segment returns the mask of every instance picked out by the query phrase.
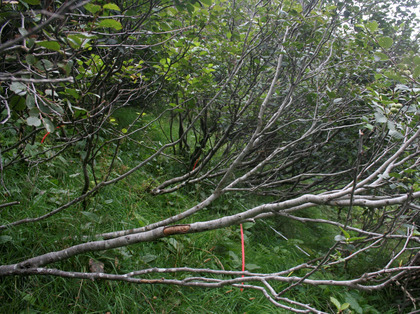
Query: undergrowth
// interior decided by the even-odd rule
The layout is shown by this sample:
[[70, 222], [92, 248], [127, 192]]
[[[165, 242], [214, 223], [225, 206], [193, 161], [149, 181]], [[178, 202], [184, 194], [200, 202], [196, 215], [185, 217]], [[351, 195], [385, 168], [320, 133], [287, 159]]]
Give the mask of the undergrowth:
[[[121, 282], [95, 281], [49, 277], [4, 277], [0, 283], [0, 313], [107, 313], [281, 313], [286, 312], [273, 306], [258, 292], [227, 287], [212, 289], [151, 285], [137, 285]], [[0, 263], [5, 264], [17, 262], [28, 256], [43, 254], [51, 250], [59, 250], [75, 244], [77, 240], [68, 235], [90, 236], [111, 231], [140, 227], [178, 213], [193, 206], [206, 195], [206, 187], [198, 185], [187, 187], [171, 194], [152, 196], [149, 191], [164, 177], [180, 170], [173, 166], [172, 170], [165, 167], [170, 163], [164, 158], [158, 158], [127, 179], [105, 188], [85, 203], [73, 206], [43, 221], [12, 228], [3, 232], [0, 238]], [[121, 273], [152, 267], [189, 267], [235, 270], [241, 270], [240, 226], [232, 226], [227, 228], [200, 234], [164, 238], [152, 243], [143, 243], [108, 251], [83, 254], [52, 266], [67, 270], [89, 271], [89, 258], [102, 262], [106, 272]], [[277, 272], [305, 261], [323, 256], [334, 243], [334, 236], [340, 233], [338, 228], [326, 225], [295, 222], [285, 218], [277, 217], [268, 220], [245, 224], [246, 269], [255, 272]], [[68, 153], [65, 157], [55, 160], [49, 168], [42, 164], [37, 168], [20, 164], [9, 170], [6, 182], [14, 195], [19, 195], [20, 205], [7, 208], [1, 212], [1, 223], [44, 214], [80, 193], [83, 183], [81, 171], [72, 160], [78, 156]], [[331, 296], [342, 302], [348, 302], [353, 313], [397, 313], [396, 309], [389, 305], [398, 302], [391, 289], [371, 294], [340, 288], [299, 286], [289, 292], [288, 297], [314, 306], [327, 312], [336, 311], [328, 304]], [[237, 212], [247, 206], [257, 205], [260, 198], [243, 195], [234, 199], [228, 196], [222, 197], [206, 209], [185, 221], [207, 220]], [[121, 158], [115, 161], [115, 173], [122, 173], [134, 165], [147, 153], [133, 149], [133, 144], [127, 141], [121, 145]], [[349, 268], [339, 266], [316, 273], [313, 278], [322, 279], [332, 278], [332, 274], [342, 279], [350, 278]], [[300, 215], [313, 218], [327, 218], [338, 213], [327, 207], [319, 207], [302, 211]], [[360, 260], [350, 268], [361, 271], [381, 262], [374, 252]], [[119, 122], [118, 128], [126, 128], [136, 113], [126, 108], [115, 115]], [[109, 164], [113, 155], [104, 149], [98, 167]], [[156, 129], [150, 135], [158, 142], [162, 136], [162, 129]], [[282, 282], [274, 285], [277, 289], [287, 287]], [[145, 115], [143, 122], [151, 121], [152, 117]]]

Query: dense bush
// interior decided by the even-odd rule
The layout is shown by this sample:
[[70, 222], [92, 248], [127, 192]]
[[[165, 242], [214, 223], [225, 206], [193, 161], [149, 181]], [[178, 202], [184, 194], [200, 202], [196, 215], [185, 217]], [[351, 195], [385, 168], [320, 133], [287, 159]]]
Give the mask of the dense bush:
[[[135, 311], [140, 305], [154, 311], [208, 311], [214, 305], [217, 313], [228, 307], [235, 311], [276, 311], [276, 307], [294, 312], [361, 312], [407, 311], [418, 306], [419, 244], [419, 101], [420, 59], [412, 1], [387, 2], [275, 1], [65, 1], [4, 1], [1, 8], [0, 79], [0, 173], [1, 193], [0, 216], [1, 303], [14, 310], [59, 311]], [[242, 259], [240, 227], [247, 248], [246, 264]], [[204, 295], [191, 287], [206, 288]]]

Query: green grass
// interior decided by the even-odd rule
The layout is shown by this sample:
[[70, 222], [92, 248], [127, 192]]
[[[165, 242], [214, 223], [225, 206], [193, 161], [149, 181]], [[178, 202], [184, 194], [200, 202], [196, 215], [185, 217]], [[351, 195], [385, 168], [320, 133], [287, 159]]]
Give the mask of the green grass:
[[[0, 282], [0, 313], [242, 313], [287, 313], [271, 304], [258, 292], [227, 287], [212, 289], [151, 285], [137, 285], [120, 282], [95, 281], [52, 277], [23, 276], [2, 278]], [[1, 234], [0, 253], [0, 263], [5, 264], [18, 262], [25, 258], [68, 247], [78, 242], [69, 235], [94, 235], [100, 233], [139, 227], [155, 222], [191, 207], [208, 194], [206, 187], [198, 185], [188, 187], [171, 194], [153, 196], [149, 193], [152, 187], [179, 170], [179, 165], [173, 166], [166, 158], [158, 158], [125, 180], [105, 188], [98, 194], [88, 200], [84, 209], [82, 203], [68, 208], [46, 220], [8, 229]], [[241, 270], [241, 254], [239, 225], [205, 233], [169, 237], [149, 243], [142, 243], [123, 248], [80, 255], [65, 261], [51, 265], [64, 270], [89, 271], [89, 258], [104, 262], [106, 272], [121, 273], [152, 267], [191, 267], [234, 270]], [[336, 227], [291, 221], [285, 218], [278, 217], [264, 221], [245, 225], [246, 247], [246, 261], [248, 269], [260, 272], [277, 272], [305, 261], [307, 257], [296, 246], [300, 247], [310, 254], [312, 258], [322, 256], [334, 242], [334, 236], [340, 232]], [[21, 201], [20, 205], [6, 208], [1, 211], [0, 220], [2, 224], [26, 217], [34, 217], [42, 214], [80, 194], [83, 178], [77, 162], [78, 153], [68, 153], [63, 158], [34, 169], [23, 163], [9, 170], [5, 179], [12, 195]], [[363, 313], [397, 313], [396, 309], [389, 305], [398, 297], [390, 290], [369, 294], [340, 288], [301, 286], [289, 292], [288, 297], [314, 306], [328, 312], [335, 311], [330, 305], [331, 295], [341, 302], [350, 302], [363, 309]], [[263, 200], [258, 197], [244, 195], [234, 198], [227, 194], [206, 209], [185, 221], [206, 220], [236, 213], [243, 209], [243, 205], [250, 206], [260, 204]], [[133, 166], [150, 152], [136, 148], [131, 142], [123, 141], [121, 148], [122, 152], [121, 159], [116, 161], [115, 172], [120, 174]], [[317, 273], [314, 278], [324, 278], [346, 279], [352, 274], [342, 266]], [[313, 218], [336, 217], [336, 213], [326, 206], [304, 210], [300, 215]], [[119, 121], [119, 127], [125, 128], [136, 115], [132, 108], [124, 108], [115, 114]], [[96, 166], [99, 175], [110, 161], [112, 150], [105, 146]], [[152, 141], [165, 141], [161, 128], [155, 127], [148, 135]], [[366, 267], [366, 260], [360, 259], [353, 266], [360, 271]], [[380, 263], [380, 258], [373, 253], [368, 266]], [[288, 286], [279, 282], [273, 286], [278, 290]], [[289, 241], [278, 236], [271, 228], [281, 232]], [[146, 115], [144, 121], [151, 121], [154, 117]], [[15, 200], [5, 196], [3, 201]], [[158, 274], [149, 277], [159, 278]]]

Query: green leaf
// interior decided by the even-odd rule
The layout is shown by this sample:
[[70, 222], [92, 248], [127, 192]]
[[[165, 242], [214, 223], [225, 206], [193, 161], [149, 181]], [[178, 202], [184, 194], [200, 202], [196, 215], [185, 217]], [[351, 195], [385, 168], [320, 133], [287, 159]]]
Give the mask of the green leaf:
[[393, 44], [393, 42], [392, 38], [388, 37], [382, 37], [378, 39], [378, 42], [381, 47], [385, 49], [389, 49]]
[[157, 259], [157, 256], [155, 255], [149, 254], [147, 254], [141, 257], [141, 259], [146, 263], [152, 262], [153, 261]]
[[390, 130], [389, 133], [391, 137], [398, 139], [404, 139], [403, 133], [402, 135], [400, 132], [399, 132], [395, 130]]
[[11, 108], [12, 106], [15, 111], [21, 111], [25, 109], [26, 108], [25, 99], [26, 98], [17, 95], [13, 95], [10, 102]]
[[77, 100], [78, 100], [80, 96], [77, 90], [75, 89], [66, 88], [65, 91], [66, 94], [71, 96]]
[[384, 77], [383, 76], [383, 75], [379, 73], [377, 73], [374, 75], [375, 79], [375, 80], [379, 80]]
[[102, 9], [101, 6], [89, 3], [85, 5], [84, 4], [84, 8], [91, 13], [94, 14], [101, 10]]
[[35, 65], [37, 61], [36, 57], [33, 55], [26, 55], [25, 60], [26, 58], [26, 62], [30, 65]]
[[347, 293], [345, 293], [346, 297], [345, 301], [350, 304], [350, 306], [356, 313], [361, 314], [363, 313], [363, 309], [362, 309], [357, 301], [351, 294]]
[[67, 76], [70, 75], [71, 71], [73, 67], [74, 62], [72, 61], [74, 60], [70, 60], [66, 63], [65, 67], [65, 71]]
[[39, 116], [40, 110], [36, 107], [32, 108], [29, 111], [29, 116], [31, 117], [35, 117], [37, 118]]
[[77, 108], [76, 109], [74, 113], [74, 116], [76, 119], [80, 117], [85, 118], [87, 117], [87, 111], [84, 109], [77, 107], [73, 106], [73, 108]]
[[255, 264], [246, 264], [245, 269], [246, 267], [246, 270], [252, 271], [258, 269], [262, 268], [261, 267]]
[[364, 124], [364, 127], [370, 130], [373, 130], [374, 128], [375, 127], [371, 124], [369, 123], [365, 123], [367, 124]]
[[339, 227], [346, 239], [349, 239], [350, 238], [350, 234], [345, 230], [343, 228]]
[[415, 68], [413, 72], [413, 77], [416, 78], [420, 76], [420, 65], [419, 65], [416, 67]]
[[40, 4], [40, 0], [22, 0], [26, 3], [32, 5], [36, 5]]
[[35, 107], [35, 100], [33, 95], [28, 94], [26, 97], [26, 105], [28, 109], [36, 108]]
[[374, 54], [374, 58], [376, 62], [381, 61], [386, 61], [390, 58], [387, 55], [381, 52], [377, 52]]
[[345, 241], [346, 239], [343, 235], [339, 234], [341, 235], [336, 235], [334, 238], [334, 240], [338, 242], [341, 241]]
[[61, 48], [58, 42], [56, 41], [43, 41], [41, 42], [37, 42], [37, 45], [44, 47], [50, 50], [56, 51], [60, 51], [60, 47]]
[[41, 120], [39, 118], [35, 117], [28, 117], [27, 122], [27, 123], [29, 126], [33, 126], [37, 127], [41, 125]]
[[392, 172], [388, 174], [390, 175], [388, 176], [399, 179], [400, 177], [401, 179], [401, 174], [400, 174], [396, 172]]
[[22, 28], [18, 28], [19, 33], [23, 36], [25, 36], [29, 33], [28, 32], [26, 29]]
[[10, 86], [10, 90], [11, 90], [16, 94], [20, 96], [22, 96], [26, 95], [27, 91], [26, 85], [22, 83], [18, 82], [12, 82]]
[[77, 34], [72, 34], [67, 36], [67, 39], [71, 47], [75, 49], [80, 47], [81, 46], [84, 39], [84, 37], [80, 36]]
[[377, 112], [375, 112], [374, 117], [375, 115], [375, 119], [377, 123], [386, 123], [388, 120], [386, 116], [381, 113]]
[[114, 28], [116, 30], [121, 30], [122, 28], [122, 24], [118, 21], [111, 19], [104, 19], [106, 20], [101, 20], [99, 24], [97, 25], [100, 27], [110, 28]]
[[243, 229], [247, 230], [253, 227], [255, 224], [251, 222], [246, 222], [244, 223], [243, 224]]
[[0, 244], [4, 244], [8, 242], [12, 242], [12, 237], [7, 235], [2, 235], [4, 236], [0, 236]]
[[234, 262], [238, 262], [238, 264], [240, 260], [238, 256], [233, 251], [229, 251], [228, 253], [230, 257], [231, 257]]
[[361, 240], [363, 240], [367, 238], [365, 237], [353, 237], [346, 239], [350, 242]]
[[129, 131], [125, 128], [124, 128], [120, 131], [125, 134]]
[[335, 305], [338, 310], [340, 310], [341, 306], [340, 302], [336, 299], [334, 297], [330, 297], [330, 301]]
[[399, 82], [403, 83], [407, 82], [406, 81], [400, 74], [396, 72], [391, 69], [389, 70], [384, 72], [384, 76], [385, 75], [389, 78], [393, 80], [399, 81]]
[[182, 248], [182, 245], [174, 238], [168, 238], [166, 242], [176, 250], [178, 250]]
[[94, 222], [98, 222], [99, 220], [99, 216], [97, 214], [90, 212], [85, 211], [81, 211], [81, 215], [82, 214], [88, 218], [90, 220]]
[[205, 4], [206, 6], [210, 6], [212, 4], [212, 0], [201, 0], [201, 3]]
[[106, 4], [102, 7], [105, 9], [113, 10], [117, 11], [121, 11], [119, 7], [115, 4], [113, 3], [110, 3]]
[[35, 67], [42, 71], [49, 70], [51, 70], [54, 66], [54, 64], [50, 61], [46, 59], [43, 59], [36, 63]]
[[44, 126], [49, 133], [53, 133], [55, 129], [55, 127], [53, 123], [48, 118], [44, 118], [43, 120], [44, 124]]
[[193, 14], [195, 9], [193, 5], [189, 3], [187, 3], [186, 6], [187, 10], [191, 15]]
[[348, 303], [343, 303], [340, 308], [341, 311], [345, 310], [351, 305]]
[[376, 21], [371, 21], [373, 22], [368, 22], [366, 25], [367, 29], [371, 32], [375, 32], [378, 28], [378, 22]]
[[35, 43], [35, 39], [33, 38], [28, 38], [27, 37], [26, 42], [28, 48], [32, 48], [33, 47]]

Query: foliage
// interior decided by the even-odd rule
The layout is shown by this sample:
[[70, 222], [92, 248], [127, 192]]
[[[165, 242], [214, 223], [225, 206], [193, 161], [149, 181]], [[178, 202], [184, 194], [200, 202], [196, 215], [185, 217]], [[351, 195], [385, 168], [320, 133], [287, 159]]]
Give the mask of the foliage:
[[[202, 297], [190, 293], [190, 287], [202, 287], [209, 293], [203, 304], [228, 304], [241, 311], [256, 311], [264, 307], [275, 312], [262, 301], [290, 312], [375, 312], [365, 301], [374, 299], [365, 293], [382, 290], [388, 293], [403, 292], [395, 305], [401, 311], [416, 308], [419, 298], [414, 295], [419, 269], [419, 183], [419, 93], [420, 59], [415, 22], [409, 7], [416, 7], [413, 1], [388, 2], [358, 1], [195, 1], [24, 1], [4, 1], [1, 8], [0, 75], [0, 179], [1, 183], [0, 228], [2, 290], [19, 280], [18, 288], [4, 298], [9, 302], [16, 297], [25, 299], [25, 309], [51, 310], [34, 292], [50, 288], [52, 295], [75, 300], [71, 310], [108, 311], [136, 308], [141, 297], [154, 312], [153, 294], [170, 299], [166, 311], [200, 302]], [[245, 271], [240, 273], [241, 260], [237, 227], [241, 223], [245, 228], [245, 239], [249, 246]], [[56, 276], [56, 283], [72, 277], [81, 280], [59, 293], [58, 284], [50, 286], [43, 276]], [[101, 303], [109, 304], [107, 290], [120, 295], [113, 306], [102, 308]], [[82, 294], [102, 296], [90, 309]], [[136, 286], [132, 299], [126, 296], [130, 284]], [[244, 287], [246, 296], [233, 288]], [[151, 285], [143, 292], [137, 285]], [[249, 301], [249, 308], [235, 299]], [[32, 275], [26, 284], [22, 275]], [[380, 300], [374, 304], [384, 312]], [[172, 292], [166, 285], [179, 286]]]

